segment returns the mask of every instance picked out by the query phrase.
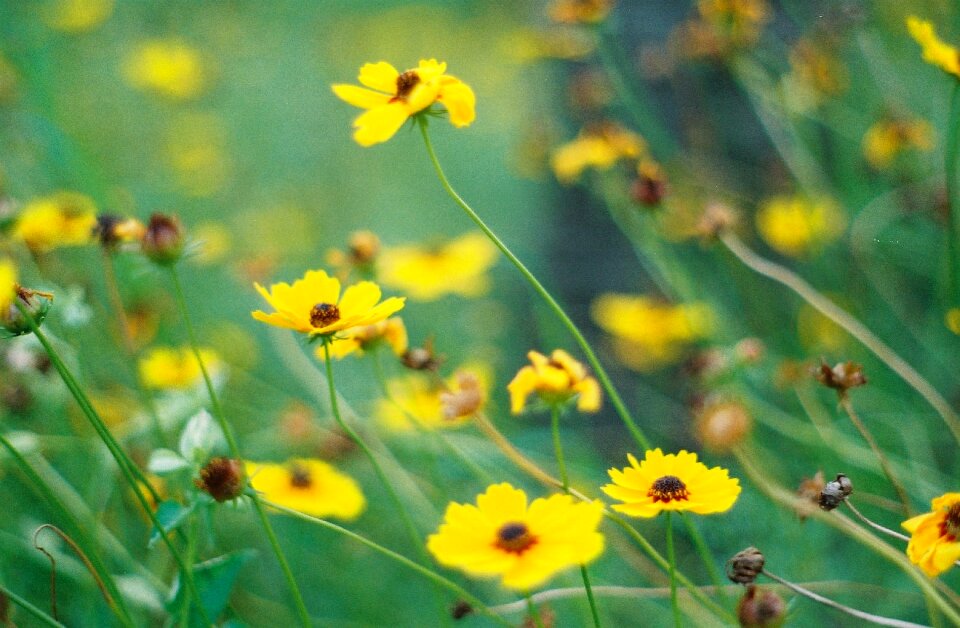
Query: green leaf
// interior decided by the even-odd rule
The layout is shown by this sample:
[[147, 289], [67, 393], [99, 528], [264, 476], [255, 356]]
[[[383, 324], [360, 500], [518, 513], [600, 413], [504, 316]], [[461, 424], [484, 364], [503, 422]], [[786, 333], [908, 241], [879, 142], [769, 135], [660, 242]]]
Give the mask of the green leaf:
[[[168, 500], [160, 503], [156, 511], [156, 517], [162, 528], [162, 533], [168, 533], [182, 524], [193, 510], [195, 505], [184, 506], [175, 501]], [[153, 527], [148, 543], [148, 547], [152, 547], [160, 538], [161, 530]]]
[[[213, 622], [226, 608], [233, 586], [242, 566], [256, 554], [256, 550], [246, 549], [220, 556], [195, 565], [193, 569], [193, 576], [201, 598], [201, 602], [208, 616]], [[174, 626], [179, 623], [179, 615], [186, 611], [183, 607], [186, 588], [181, 586], [181, 579], [178, 577], [174, 587], [173, 598], [168, 605], [172, 612], [177, 612], [173, 622]], [[195, 602], [191, 600], [189, 626], [204, 626], [203, 622], [196, 610]]]

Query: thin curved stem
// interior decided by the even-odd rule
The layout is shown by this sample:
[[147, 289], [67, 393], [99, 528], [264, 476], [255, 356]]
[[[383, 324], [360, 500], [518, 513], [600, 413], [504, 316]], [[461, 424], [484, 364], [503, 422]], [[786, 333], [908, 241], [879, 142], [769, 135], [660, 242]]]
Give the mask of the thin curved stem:
[[[185, 296], [176, 266], [170, 266], [169, 268], [178, 307], [186, 329], [193, 354], [198, 363], [210, 400], [213, 414], [225, 436], [232, 457], [238, 460], [243, 459], [231, 425], [227, 420], [207, 367], [200, 351], [197, 335], [193, 326]], [[260, 522], [283, 573], [299, 616], [300, 621], [304, 628], [309, 628], [313, 623], [297, 582], [267, 515], [262, 506], [259, 496], [253, 493], [251, 499]]]
[[65, 625], [55, 619], [40, 609], [29, 602], [24, 598], [12, 592], [11, 590], [0, 584], [0, 592], [18, 606], [23, 609], [33, 617], [44, 625], [56, 628], [66, 628]]
[[698, 553], [706, 568], [710, 578], [716, 588], [723, 602], [727, 602], [727, 597], [726, 592], [723, 586], [719, 571], [716, 566], [711, 553], [707, 545], [703, 536], [697, 527], [692, 517], [688, 516], [685, 511], [678, 511], [681, 517]]
[[671, 607], [674, 621], [674, 625], [678, 628], [682, 627], [682, 618], [679, 607], [677, 595], [676, 562], [673, 533], [672, 514], [670, 511], [666, 511], [666, 535], [667, 557], [669, 562], [670, 594]]
[[911, 538], [874, 522], [861, 513], [858, 509], [854, 507], [851, 501], [848, 498], [843, 500], [845, 504], [857, 518], [870, 527], [884, 534], [908, 543]]
[[580, 347], [619, 416], [637, 443], [644, 449], [650, 449], [649, 441], [643, 432], [636, 423], [589, 343], [576, 325], [550, 293], [532, 273], [500, 239], [471, 207], [454, 189], [447, 178], [439, 162], [429, 136], [427, 119], [420, 115], [417, 119], [429, 157], [443, 188], [454, 201], [511, 262], [531, 286], [544, 300], [555, 315], [567, 329]]

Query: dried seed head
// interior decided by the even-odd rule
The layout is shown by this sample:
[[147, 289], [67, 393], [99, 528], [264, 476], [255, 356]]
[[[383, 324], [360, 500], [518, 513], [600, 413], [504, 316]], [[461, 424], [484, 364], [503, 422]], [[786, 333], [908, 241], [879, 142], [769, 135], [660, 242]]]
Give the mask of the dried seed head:
[[200, 477], [193, 480], [197, 488], [209, 494], [219, 503], [237, 498], [242, 494], [245, 484], [242, 464], [239, 460], [225, 457], [214, 457], [200, 471]]
[[862, 366], [851, 361], [839, 363], [831, 368], [825, 361], [821, 361], [821, 364], [815, 370], [814, 375], [817, 380], [827, 387], [837, 390], [840, 395], [844, 394], [848, 389], [861, 386], [867, 383], [867, 379], [863, 373]]
[[719, 236], [723, 232], [733, 227], [737, 221], [737, 216], [735, 211], [727, 205], [719, 203], [712, 203], [706, 207], [696, 227], [696, 231], [705, 239], [713, 239]]
[[457, 381], [456, 390], [447, 392], [440, 392], [439, 397], [444, 419], [449, 420], [472, 416], [482, 407], [484, 400], [483, 392], [479, 380], [475, 374], [467, 371], [461, 371], [456, 374]]
[[786, 606], [782, 598], [773, 591], [768, 589], [764, 589], [750, 584], [737, 606], [737, 614], [740, 625], [745, 628], [775, 628], [781, 626], [784, 622], [786, 610]]
[[726, 568], [727, 577], [733, 582], [740, 584], [751, 584], [763, 570], [765, 559], [762, 553], [756, 547], [749, 547], [735, 554], [727, 563]]
[[428, 338], [424, 343], [424, 347], [412, 347], [405, 351], [401, 357], [401, 361], [404, 366], [413, 370], [436, 371], [443, 361], [443, 356], [437, 356], [434, 351], [432, 338]]
[[835, 509], [852, 493], [853, 489], [851, 480], [845, 475], [841, 473], [837, 475], [836, 479], [826, 483], [819, 496], [818, 503], [821, 509], [828, 511]]
[[184, 246], [184, 231], [179, 219], [172, 215], [154, 213], [151, 217], [141, 241], [143, 251], [151, 260], [160, 265], [167, 266], [175, 264], [181, 257]]

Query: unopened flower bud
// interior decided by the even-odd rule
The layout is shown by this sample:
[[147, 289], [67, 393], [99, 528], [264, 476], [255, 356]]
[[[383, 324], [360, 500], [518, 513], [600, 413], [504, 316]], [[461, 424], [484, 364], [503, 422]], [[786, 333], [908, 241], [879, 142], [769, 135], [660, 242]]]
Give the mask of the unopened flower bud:
[[740, 584], [749, 584], [753, 582], [762, 571], [765, 563], [765, 559], [762, 553], [756, 547], [749, 547], [735, 554], [727, 563], [726, 569], [727, 577], [733, 582]]
[[245, 481], [242, 463], [238, 460], [224, 457], [214, 457], [200, 471], [200, 477], [195, 479], [194, 483], [197, 488], [209, 494], [218, 502], [222, 502], [234, 499], [241, 495], [245, 486]]
[[145, 254], [155, 263], [165, 266], [174, 265], [181, 257], [184, 246], [184, 233], [181, 223], [175, 216], [156, 213], [151, 216], [142, 240], [142, 247]]
[[780, 596], [771, 590], [761, 588], [751, 584], [747, 588], [746, 592], [737, 605], [737, 615], [740, 626], [747, 628], [775, 628], [781, 626], [784, 622], [786, 610], [786, 605]]
[[821, 509], [828, 511], [835, 509], [852, 493], [853, 489], [851, 480], [845, 475], [841, 473], [837, 475], [836, 480], [827, 482], [820, 494], [818, 502]]
[[[17, 285], [15, 289], [15, 300], [4, 310], [0, 312], [0, 338], [5, 338], [29, 334], [32, 330], [28, 317], [39, 327], [48, 314], [53, 301], [54, 295], [50, 293], [34, 290]], [[22, 307], [23, 311], [18, 307], [18, 303]]]
[[820, 366], [816, 368], [814, 375], [819, 382], [828, 387], [837, 390], [841, 395], [851, 388], [861, 386], [867, 383], [867, 379], [863, 373], [862, 366], [851, 361], [840, 363], [831, 368], [826, 362], [821, 362]]

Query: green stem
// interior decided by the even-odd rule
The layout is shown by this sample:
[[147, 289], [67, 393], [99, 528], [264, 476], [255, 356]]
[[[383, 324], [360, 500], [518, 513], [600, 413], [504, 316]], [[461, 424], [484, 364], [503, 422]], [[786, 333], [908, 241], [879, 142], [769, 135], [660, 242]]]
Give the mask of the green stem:
[[673, 535], [672, 514], [670, 511], [666, 511], [666, 542], [669, 565], [670, 587], [670, 595], [671, 605], [674, 621], [674, 625], [678, 628], [682, 627], [682, 620], [679, 607], [677, 595], [676, 576], [676, 561]]
[[541, 617], [538, 610], [529, 593], [525, 593], [525, 598], [527, 602], [527, 608], [529, 617], [536, 628], [545, 628]]
[[694, 544], [696, 549], [708, 571], [709, 576], [721, 598], [726, 603], [727, 597], [720, 574], [716, 566], [712, 555], [703, 537], [692, 518], [688, 516], [686, 512], [680, 510], [680, 515]]
[[418, 121], [427, 152], [441, 184], [444, 189], [453, 200], [512, 263], [536, 292], [541, 296], [556, 316], [572, 335], [583, 352], [621, 419], [637, 443], [644, 449], [650, 449], [649, 441], [631, 415], [605, 370], [596, 356], [591, 346], [576, 325], [550, 293], [540, 282], [487, 225], [482, 219], [453, 188], [446, 176], [438, 160], [429, 135], [427, 118], [419, 115]]
[[595, 628], [601, 628], [601, 623], [597, 605], [586, 566], [581, 564], [580, 570], [592, 617]]
[[327, 528], [362, 544], [422, 575], [441, 587], [446, 588], [468, 603], [476, 610], [488, 616], [501, 625], [510, 626], [508, 622], [498, 615], [489, 610], [489, 607], [457, 584], [416, 562], [361, 535], [326, 520], [306, 514], [267, 500], [263, 500], [265, 504], [293, 517]]
[[960, 81], [956, 81], [951, 98], [950, 112], [947, 125], [949, 130], [945, 150], [945, 173], [948, 209], [947, 210], [948, 287], [948, 303], [954, 307], [960, 305], [960, 238], [958, 232], [960, 228], [960, 222], [957, 215], [960, 210], [960, 197], [957, 184], [957, 162], [960, 151]]
[[59, 628], [66, 628], [65, 625], [56, 620], [40, 609], [32, 604], [22, 597], [12, 592], [11, 590], [0, 584], [0, 593], [22, 608], [44, 625]]
[[[159, 504], [159, 499], [155, 491], [135, 465], [128, 458], [94, 409], [83, 391], [67, 367], [24, 305], [17, 299], [15, 304], [48, 355], [51, 361], [89, 422], [106, 445], [145, 513], [158, 532], [164, 529], [142, 491], [145, 487]], [[194, 599], [198, 600], [197, 609], [206, 625], [212, 625], [204, 607], [199, 603], [200, 597], [191, 571], [187, 566], [167, 533], [161, 533], [160, 537], [164, 542], [175, 561], [187, 587]]]
[[[210, 400], [214, 416], [223, 432], [233, 458], [243, 460], [239, 447], [231, 426], [227, 420], [207, 368], [200, 353], [197, 335], [194, 329], [179, 276], [175, 266], [169, 267], [177, 303], [186, 328], [191, 348], [199, 365]], [[312, 626], [312, 621], [296, 580], [258, 495], [252, 493], [251, 499], [260, 522], [283, 573], [298, 613], [301, 624], [306, 628]]]

